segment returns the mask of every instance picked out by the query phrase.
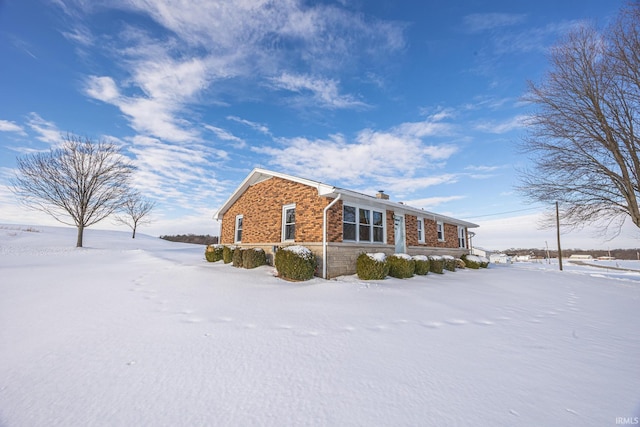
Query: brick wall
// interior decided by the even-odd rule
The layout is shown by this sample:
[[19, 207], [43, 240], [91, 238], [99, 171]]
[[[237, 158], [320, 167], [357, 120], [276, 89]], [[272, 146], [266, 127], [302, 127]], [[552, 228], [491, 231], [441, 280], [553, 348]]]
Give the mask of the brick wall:
[[322, 242], [323, 209], [333, 200], [319, 197], [316, 189], [302, 184], [276, 177], [273, 177], [249, 187], [229, 209], [223, 216], [221, 227], [221, 244], [234, 244], [235, 221], [236, 215], [243, 215], [243, 222], [242, 243], [280, 243], [282, 239], [282, 206], [295, 203], [296, 209], [295, 242]]

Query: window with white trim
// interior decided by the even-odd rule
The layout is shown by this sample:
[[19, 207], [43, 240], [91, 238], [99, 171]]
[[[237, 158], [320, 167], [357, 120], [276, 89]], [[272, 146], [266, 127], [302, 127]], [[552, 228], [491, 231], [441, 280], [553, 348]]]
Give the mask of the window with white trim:
[[379, 211], [363, 207], [359, 207], [348, 205], [343, 205], [343, 240], [348, 241], [384, 243], [384, 213]]
[[437, 237], [438, 241], [444, 241], [444, 225], [442, 222], [438, 221], [436, 224], [437, 233]]
[[458, 235], [459, 247], [461, 248], [465, 248], [467, 247], [466, 238], [466, 230], [464, 227], [460, 226], [458, 228]]
[[282, 241], [295, 241], [295, 204], [291, 204], [283, 206], [282, 221]]
[[234, 242], [237, 243], [241, 243], [242, 239], [243, 219], [243, 215], [237, 215], [235, 221], [235, 225]]
[[422, 218], [418, 218], [417, 221], [417, 226], [418, 242], [420, 243], [424, 243], [425, 241], [424, 228], [424, 219]]

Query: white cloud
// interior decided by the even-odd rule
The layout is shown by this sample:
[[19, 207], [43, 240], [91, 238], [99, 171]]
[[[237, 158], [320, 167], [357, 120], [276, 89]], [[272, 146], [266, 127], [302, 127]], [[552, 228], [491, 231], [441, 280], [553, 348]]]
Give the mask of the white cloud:
[[[281, 147], [254, 147], [253, 151], [270, 156], [269, 163], [289, 172], [327, 182], [345, 182], [350, 185], [358, 185], [373, 180], [386, 186], [396, 178], [398, 183], [393, 189], [406, 188], [406, 180], [418, 174], [455, 154], [459, 148], [451, 144], [425, 144], [421, 138], [446, 135], [451, 131], [447, 124], [429, 118], [422, 122], [403, 123], [386, 131], [364, 129], [357, 134], [353, 142], [349, 142], [343, 135], [337, 134], [324, 139], [313, 140], [301, 137], [279, 139]], [[426, 184], [428, 179], [420, 178]]]
[[527, 120], [529, 120], [529, 116], [525, 115], [518, 115], [510, 119], [502, 122], [489, 121], [485, 121], [474, 126], [476, 130], [488, 133], [497, 134], [502, 134], [507, 133], [514, 130], [521, 129], [526, 127]]
[[0, 132], [11, 132], [16, 133], [20, 135], [25, 136], [27, 135], [23, 128], [12, 121], [2, 120], [0, 120]]
[[245, 125], [257, 131], [266, 135], [271, 135], [269, 128], [265, 125], [247, 120], [234, 116], [227, 116], [226, 118], [229, 120], [237, 122]]
[[273, 87], [277, 89], [281, 89], [302, 94], [309, 92], [312, 94], [312, 99], [308, 100], [315, 105], [330, 109], [361, 108], [366, 107], [368, 105], [350, 95], [340, 95], [338, 87], [338, 83], [336, 80], [313, 77], [308, 75], [297, 75], [286, 73], [281, 75], [271, 79]]
[[29, 114], [29, 118], [27, 123], [30, 128], [38, 134], [37, 139], [41, 141], [55, 146], [61, 144], [63, 132], [61, 132], [53, 122], [44, 119], [36, 113], [34, 112]]
[[503, 27], [513, 26], [521, 23], [526, 19], [526, 15], [520, 14], [496, 13], [478, 13], [474, 14], [470, 14], [463, 17], [463, 24], [466, 30], [472, 33], [476, 33]]
[[455, 195], [450, 196], [433, 197], [411, 200], [407, 201], [406, 203], [411, 206], [427, 210], [431, 210], [436, 207], [443, 204], [453, 201], [464, 199], [467, 196]]
[[246, 146], [246, 142], [244, 140], [221, 128], [210, 125], [204, 125], [204, 127], [216, 135], [217, 138], [221, 140], [234, 142], [236, 148], [242, 148]]

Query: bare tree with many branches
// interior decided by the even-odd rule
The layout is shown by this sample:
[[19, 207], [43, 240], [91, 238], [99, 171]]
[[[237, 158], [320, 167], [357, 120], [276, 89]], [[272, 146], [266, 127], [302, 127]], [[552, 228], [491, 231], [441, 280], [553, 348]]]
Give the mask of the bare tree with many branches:
[[625, 219], [629, 218], [640, 228], [639, 184], [640, 180], [640, 140], [635, 131], [640, 128], [640, 3], [634, 1], [621, 10], [616, 20], [603, 33], [590, 26], [583, 26], [573, 31], [559, 44], [553, 48], [550, 54], [551, 69], [540, 84], [530, 83], [527, 99], [538, 108], [529, 121], [529, 133], [522, 143], [523, 151], [531, 158], [532, 166], [522, 172], [519, 191], [532, 201], [547, 203], [560, 202], [562, 223], [573, 228], [605, 220], [605, 232], [612, 225], [618, 234]]
[[12, 190], [26, 206], [47, 213], [61, 223], [77, 227], [77, 247], [82, 247], [84, 229], [100, 221], [113, 213], [125, 203], [131, 192], [129, 184], [134, 167], [115, 144], [103, 141], [96, 142], [88, 138], [82, 138], [68, 134], [63, 140], [61, 146], [46, 153], [32, 154], [17, 158], [17, 170], [11, 186]]
[[152, 219], [148, 217], [155, 206], [155, 202], [145, 199], [137, 192], [129, 195], [121, 209], [121, 213], [115, 216], [116, 223], [126, 225], [132, 229], [132, 238], [135, 239], [136, 231], [138, 226], [151, 223]]

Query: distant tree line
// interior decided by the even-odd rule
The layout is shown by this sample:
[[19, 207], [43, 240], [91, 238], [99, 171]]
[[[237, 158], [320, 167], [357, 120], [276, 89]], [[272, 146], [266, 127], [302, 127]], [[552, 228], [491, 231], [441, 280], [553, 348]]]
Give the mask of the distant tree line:
[[[564, 249], [562, 251], [563, 257], [567, 258], [574, 254], [579, 255], [590, 255], [595, 258], [599, 257], [610, 256], [622, 260], [639, 260], [640, 247], [639, 249], [623, 249], [601, 250]], [[547, 258], [547, 251], [544, 249], [528, 249], [520, 248], [516, 249], [512, 248], [503, 252], [511, 256], [522, 255], [531, 255], [537, 258]], [[558, 254], [556, 250], [549, 250], [549, 254], [551, 258], [557, 258]]]
[[177, 242], [197, 244], [205, 245], [216, 244], [218, 243], [218, 236], [205, 235], [185, 234], [180, 235], [166, 235], [160, 236], [160, 238], [168, 241]]

